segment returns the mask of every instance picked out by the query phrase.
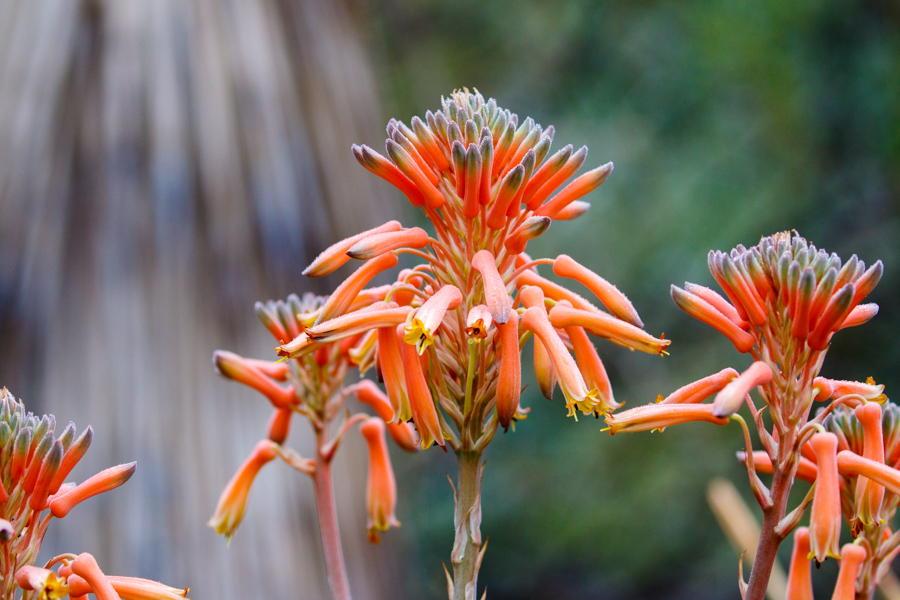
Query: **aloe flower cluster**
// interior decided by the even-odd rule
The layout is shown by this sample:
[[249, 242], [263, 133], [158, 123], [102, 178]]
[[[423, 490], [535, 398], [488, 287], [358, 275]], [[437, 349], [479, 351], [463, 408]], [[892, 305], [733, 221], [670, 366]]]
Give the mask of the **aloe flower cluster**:
[[854, 542], [866, 552], [855, 579], [855, 598], [871, 599], [878, 585], [889, 571], [891, 563], [900, 551], [900, 535], [892, 529], [900, 495], [900, 407], [879, 396], [869, 401], [864, 397], [848, 398], [847, 403], [834, 409], [824, 420], [825, 429], [836, 438], [836, 464], [839, 477], [835, 480], [839, 491], [841, 512], [850, 529]]
[[[256, 446], [224, 490], [209, 525], [230, 539], [241, 522], [255, 477], [264, 465], [278, 458], [313, 479], [330, 587], [335, 598], [350, 598], [350, 593], [341, 548], [334, 502], [330, 465], [345, 435], [358, 423], [369, 450], [368, 515], [368, 538], [375, 543], [379, 540], [379, 532], [400, 524], [395, 517], [396, 486], [386, 444], [385, 431], [403, 450], [417, 450], [418, 440], [413, 425], [396, 421], [390, 401], [372, 382], [364, 381], [348, 388], [343, 387], [348, 371], [354, 367], [365, 369], [373, 363], [376, 333], [360, 331], [339, 341], [318, 344], [315, 351], [286, 360], [270, 361], [245, 358], [227, 351], [215, 351], [214, 364], [221, 375], [254, 389], [267, 398], [272, 411], [266, 435]], [[340, 305], [336, 297], [324, 298], [310, 294], [256, 304], [257, 315], [279, 344], [285, 344], [332, 313], [368, 308], [383, 297], [383, 291], [353, 294], [346, 306]], [[315, 435], [315, 456], [306, 459], [286, 444], [294, 415], [306, 418]], [[378, 416], [370, 417], [365, 412], [357, 412], [351, 416], [347, 399], [350, 395], [369, 406]]]
[[126, 483], [136, 469], [134, 462], [109, 468], [78, 484], [64, 481], [88, 449], [94, 434], [89, 426], [78, 436], [74, 423], [70, 423], [59, 433], [53, 415], [37, 416], [30, 412], [3, 387], [0, 391], [0, 600], [58, 599], [67, 596], [81, 599], [91, 592], [100, 600], [181, 600], [189, 590], [174, 588], [146, 579], [104, 575], [91, 553], [61, 554], [51, 558], [42, 568], [35, 564], [46, 531], [53, 518], [61, 519], [83, 501]]
[[[819, 376], [832, 336], [839, 330], [864, 323], [877, 314], [878, 305], [862, 303], [880, 280], [883, 268], [880, 260], [868, 268], [854, 255], [844, 263], [837, 255], [817, 248], [795, 233], [783, 232], [764, 238], [750, 249], [740, 246], [728, 253], [714, 251], [709, 254], [709, 268], [724, 296], [705, 286], [688, 283], [682, 288], [672, 285], [672, 297], [681, 309], [725, 335], [740, 353], [749, 354], [755, 361], [742, 374], [729, 368], [684, 387], [656, 403], [607, 416], [610, 432], [651, 430], [689, 421], [706, 421], [723, 425], [733, 418], [743, 426], [747, 451], [742, 454], [754, 493], [764, 513], [762, 536], [748, 587], [741, 583], [746, 599], [762, 599], [779, 543], [797, 526], [810, 501], [812, 505], [811, 547], [818, 560], [839, 555], [840, 503], [830, 485], [831, 497], [823, 494], [821, 459], [815, 497], [810, 495], [790, 514], [785, 508], [794, 479], [808, 468], [801, 455], [807, 444], [831, 463], [831, 444], [823, 432], [823, 422], [833, 409], [850, 402], [864, 402], [880, 396], [881, 386], [829, 380]], [[753, 453], [748, 428], [737, 412], [745, 402], [755, 422], [764, 454]], [[811, 419], [814, 401], [831, 402]], [[765, 406], [758, 409], [749, 393], [756, 389]], [[763, 469], [773, 474], [768, 487], [757, 475]], [[771, 421], [771, 428], [763, 418], [765, 413]], [[703, 401], [715, 395], [711, 404]]]
[[[303, 272], [310, 276], [328, 275], [352, 259], [364, 262], [329, 296], [328, 307], [278, 349], [285, 358], [308, 360], [329, 345], [359, 338], [360, 368], [374, 366], [393, 409], [393, 423], [414, 422], [422, 449], [434, 444], [457, 452], [459, 468], [451, 598], [473, 597], [481, 554], [480, 456], [500, 426], [508, 428], [527, 415], [520, 405], [521, 345], [534, 336], [535, 368], [543, 391], [550, 397], [556, 385], [561, 389], [570, 415], [603, 413], [617, 407], [605, 370], [588, 333], [643, 352], [663, 354], [669, 342], [646, 333], [634, 307], [617, 288], [568, 256], [534, 260], [525, 253], [528, 242], [542, 234], [555, 221], [577, 218], [589, 207], [580, 199], [604, 182], [614, 167], [610, 162], [571, 179], [584, 163], [588, 149], [565, 146], [551, 155], [554, 128], [544, 128], [529, 118], [523, 120], [477, 93], [460, 91], [443, 100], [441, 109], [405, 124], [394, 119], [387, 125], [386, 156], [366, 146], [353, 146], [354, 155], [365, 168], [397, 187], [431, 221], [432, 234], [419, 227], [404, 228], [395, 220], [332, 245]], [[392, 285], [366, 288], [374, 276], [396, 266], [399, 253], [421, 259], [419, 264], [399, 271]], [[582, 284], [596, 296], [597, 305], [537, 272], [538, 265], [552, 265], [553, 275]]]

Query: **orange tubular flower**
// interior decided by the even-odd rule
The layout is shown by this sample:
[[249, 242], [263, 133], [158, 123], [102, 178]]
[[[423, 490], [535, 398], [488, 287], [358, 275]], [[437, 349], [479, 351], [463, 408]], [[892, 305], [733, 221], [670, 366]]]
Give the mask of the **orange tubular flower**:
[[97, 600], [119, 600], [119, 597], [112, 585], [103, 573], [92, 555], [86, 552], [79, 555], [71, 564], [71, 569], [74, 574], [81, 577], [86, 581]]
[[440, 325], [447, 311], [457, 308], [462, 300], [462, 295], [459, 289], [452, 285], [446, 285], [431, 296], [413, 315], [412, 322], [407, 325], [403, 339], [408, 344], [415, 345], [417, 352], [421, 355], [434, 340], [434, 334]]
[[400, 345], [402, 343], [398, 337], [396, 327], [386, 327], [377, 329], [378, 343], [378, 361], [381, 375], [383, 376], [388, 397], [391, 403], [394, 413], [400, 421], [407, 421], [412, 417], [407, 391]]
[[380, 542], [379, 531], [385, 531], [391, 527], [396, 527], [400, 525], [394, 515], [397, 497], [396, 484], [385, 440], [385, 426], [383, 421], [378, 418], [369, 418], [360, 425], [359, 429], [367, 443], [369, 456], [369, 467], [367, 484], [368, 536], [369, 542], [376, 543]]
[[599, 309], [579, 295], [563, 287], [540, 276], [536, 273], [527, 269], [519, 275], [517, 281], [517, 288], [522, 289], [526, 286], [534, 286], [540, 288], [546, 297], [556, 301], [568, 300], [573, 307], [588, 311], [599, 311]]
[[497, 387], [496, 409], [500, 424], [507, 430], [518, 408], [521, 389], [521, 369], [519, 351], [518, 313], [512, 310], [506, 323], [497, 325], [501, 345], [500, 356], [499, 375]]
[[277, 454], [275, 444], [268, 440], [260, 440], [254, 450], [234, 476], [221, 495], [214, 514], [207, 524], [218, 533], [225, 535], [229, 541], [242, 520], [251, 486], [255, 478], [263, 466], [276, 458]]
[[377, 275], [385, 270], [395, 267], [398, 261], [396, 255], [390, 252], [378, 256], [368, 261], [341, 284], [329, 297], [320, 310], [316, 323], [322, 322], [344, 314], [366, 285]]
[[155, 581], [141, 578], [116, 576], [105, 576], [121, 600], [179, 600], [186, 598], [189, 588], [174, 588]]
[[739, 375], [735, 369], [728, 367], [715, 374], [706, 377], [682, 387], [659, 402], [662, 404], [693, 404], [702, 402], [713, 394], [717, 393], [721, 390]]
[[377, 328], [394, 326], [405, 321], [407, 316], [411, 311], [410, 307], [391, 306], [386, 303], [379, 303], [364, 309], [327, 321], [307, 330], [306, 335], [315, 342], [325, 343], [337, 341]]
[[574, 360], [545, 314], [539, 308], [533, 307], [525, 310], [522, 321], [523, 327], [533, 332], [544, 346], [548, 353], [553, 364], [560, 386], [564, 393], [570, 417], [575, 415], [575, 409], [580, 409], [585, 415], [595, 412], [600, 404], [599, 393], [597, 389], [588, 389], [580, 372]]
[[594, 335], [605, 338], [621, 346], [652, 354], [663, 354], [671, 341], [654, 337], [634, 325], [600, 312], [582, 310], [561, 304], [557, 304], [549, 313], [550, 321], [555, 328], [563, 328], [571, 326], [579, 326]]
[[67, 492], [61, 493], [51, 498], [48, 506], [55, 517], [64, 518], [73, 507], [87, 499], [116, 488], [128, 481], [135, 471], [136, 463], [131, 462], [106, 469], [91, 477]]
[[752, 364], [745, 372], [725, 386], [717, 395], [713, 403], [715, 415], [721, 417], [729, 417], [737, 411], [750, 391], [759, 386], [765, 385], [772, 380], [773, 374], [771, 367], [764, 362], [758, 361]]
[[371, 407], [386, 424], [387, 430], [396, 444], [405, 450], [412, 452], [416, 451], [418, 442], [414, 428], [407, 422], [397, 422], [393, 419], [395, 414], [390, 401], [386, 395], [379, 389], [375, 383], [369, 380], [364, 380], [351, 388], [359, 401]]
[[[533, 363], [538, 386], [545, 398], [552, 401], [552, 395], [557, 383], [557, 376], [551, 358], [544, 344], [535, 339], [533, 343]], [[535, 307], [546, 314], [546, 309], [544, 295], [542, 289], [536, 286], [524, 286], [519, 293], [519, 299], [526, 308]]]
[[755, 342], [753, 337], [737, 325], [735, 321], [721, 312], [712, 304], [705, 299], [673, 285], [671, 289], [671, 295], [676, 304], [683, 310], [697, 319], [713, 327], [728, 338], [739, 352], [746, 353], [752, 349]]
[[840, 483], [838, 475], [838, 465], [836, 455], [838, 440], [834, 433], [818, 433], [813, 436], [810, 442], [816, 454], [818, 472], [810, 519], [811, 554], [821, 563], [829, 556], [839, 559], [839, 542], [842, 519], [840, 497]]
[[584, 214], [591, 208], [589, 203], [575, 200], [567, 206], [556, 213], [552, 220], [560, 221], [573, 220], [578, 218]]
[[337, 243], [324, 250], [302, 273], [310, 277], [318, 277], [327, 275], [336, 270], [350, 259], [346, 252], [357, 242], [370, 236], [377, 234], [402, 230], [402, 225], [397, 221], [389, 221], [381, 226], [368, 230]]
[[687, 422], [701, 421], [724, 425], [728, 423], [728, 418], [717, 417], [713, 413], [713, 406], [708, 404], [650, 404], [637, 407], [617, 413], [606, 415], [605, 420], [611, 435], [621, 432], [630, 432], [649, 431]]
[[851, 544], [846, 544], [841, 548], [840, 565], [840, 569], [838, 577], [832, 597], [832, 600], [853, 600], [856, 596], [856, 586], [857, 576], [860, 568], [867, 556], [867, 550], [862, 546]]
[[798, 527], [793, 533], [793, 548], [788, 576], [787, 588], [785, 596], [785, 600], [814, 600], [813, 593], [810, 566], [810, 537], [808, 527]]
[[494, 257], [488, 250], [481, 250], [475, 254], [472, 260], [472, 267], [481, 274], [486, 302], [485, 303], [492, 315], [493, 319], [498, 325], [505, 324], [510, 317], [511, 299], [504, 283], [498, 271]]
[[814, 382], [815, 386], [820, 387], [821, 394], [816, 396], [816, 400], [826, 400], [830, 398], [840, 398], [846, 395], [858, 395], [867, 400], [883, 401], [883, 397], [884, 385], [878, 385], [871, 381], [865, 383], [853, 381], [834, 380], [821, 377], [817, 377]]
[[413, 346], [405, 343], [400, 344], [400, 350], [411, 412], [413, 420], [419, 433], [422, 448], [426, 449], [434, 442], [441, 446], [445, 446], [437, 412], [432, 395], [424, 375], [419, 357]]
[[48, 569], [44, 568], [36, 567], [32, 565], [27, 565], [22, 567], [17, 571], [15, 576], [16, 584], [23, 590], [37, 592], [36, 597], [48, 600], [56, 600], [70, 594], [65, 580], [58, 577], [56, 573]]
[[268, 439], [280, 445], [284, 443], [289, 435], [290, 425], [294, 412], [293, 408], [278, 408], [271, 415], [267, 429]]
[[[799, 460], [796, 476], [801, 479], [811, 484], [815, 482], [818, 474], [817, 464], [808, 459], [801, 457]], [[757, 472], [767, 474], [773, 474], [773, 467], [771, 459], [766, 451], [754, 451], [752, 457], [753, 463]], [[746, 452], [737, 452], [737, 460], [743, 463], [746, 457]]]
[[561, 255], [555, 259], [553, 266], [553, 273], [561, 277], [572, 278], [591, 290], [604, 306], [617, 318], [641, 329], [643, 324], [633, 305], [623, 293], [615, 286], [566, 255]]
[[485, 339], [493, 323], [493, 318], [489, 310], [486, 305], [482, 304], [474, 307], [468, 311], [465, 331], [470, 338], [481, 339]]
[[584, 377], [587, 387], [597, 390], [600, 403], [599, 412], [608, 412], [616, 409], [622, 404], [615, 401], [608, 376], [605, 368], [596, 350], [583, 328], [574, 326], [564, 328], [573, 347], [577, 364]]
[[265, 396], [276, 408], [287, 408], [297, 403], [293, 387], [285, 388], [278, 385], [275, 381], [256, 366], [237, 354], [222, 350], [214, 352], [213, 359], [214, 364], [220, 375], [243, 384], [256, 390]]
[[867, 322], [877, 315], [879, 308], [877, 304], [871, 303], [861, 304], [852, 309], [840, 327], [842, 329], [861, 325]]
[[510, 235], [504, 243], [506, 249], [513, 254], [524, 252], [527, 242], [542, 235], [550, 226], [552, 219], [548, 217], [532, 216], [527, 219], [515, 230]]
[[558, 213], [571, 203], [597, 188], [606, 180], [613, 169], [613, 163], [610, 162], [584, 174], [577, 178], [554, 197], [536, 211], [536, 215], [554, 218]]
[[400, 248], [423, 248], [428, 242], [428, 234], [420, 228], [415, 227], [410, 229], [381, 233], [366, 237], [357, 242], [347, 251], [347, 255], [353, 258], [366, 260]]
[[[882, 426], [882, 407], [873, 402], [855, 408], [855, 415], [862, 426], [864, 443], [863, 456], [872, 461], [884, 464], [884, 444]], [[855, 499], [857, 510], [857, 518], [865, 525], [870, 525], [881, 518], [881, 509], [884, 496], [884, 487], [876, 483], [869, 481], [865, 476], [860, 476], [857, 481]]]
[[841, 451], [837, 456], [837, 468], [842, 475], [849, 476], [861, 475], [883, 486], [896, 495], [900, 495], [900, 472], [881, 463], [860, 456], [850, 451]]

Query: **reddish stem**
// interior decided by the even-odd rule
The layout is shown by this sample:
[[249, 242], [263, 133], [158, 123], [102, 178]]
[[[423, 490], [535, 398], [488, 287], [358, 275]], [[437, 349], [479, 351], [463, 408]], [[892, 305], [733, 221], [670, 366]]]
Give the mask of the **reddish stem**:
[[776, 526], [784, 516], [790, 488], [790, 479], [780, 470], [776, 470], [773, 476], [771, 491], [772, 506], [764, 510], [764, 518], [760, 538], [747, 590], [743, 600], [765, 600], [768, 584], [779, 546], [784, 538], [775, 531]]
[[350, 588], [342, 551], [333, 488], [330, 464], [330, 459], [323, 452], [328, 445], [328, 435], [327, 430], [316, 427], [316, 449], [314, 483], [321, 538], [323, 546], [328, 581], [332, 596], [334, 600], [351, 600]]

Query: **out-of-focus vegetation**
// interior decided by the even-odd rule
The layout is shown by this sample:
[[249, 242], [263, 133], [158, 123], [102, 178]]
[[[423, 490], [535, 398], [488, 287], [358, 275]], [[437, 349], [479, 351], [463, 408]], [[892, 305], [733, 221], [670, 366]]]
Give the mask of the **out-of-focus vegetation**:
[[[846, 258], [855, 252], [868, 263], [883, 259], [886, 275], [872, 297], [882, 311], [869, 325], [839, 335], [823, 368], [827, 377], [861, 379], [871, 376], [900, 398], [896, 343], [900, 257], [900, 6], [886, 2], [699, 3], [519, 2], [376, 1], [369, 7], [370, 39], [380, 60], [385, 103], [391, 115], [404, 120], [438, 106], [439, 96], [461, 86], [475, 87], [509, 109], [557, 129], [555, 146], [588, 144], [590, 167], [612, 159], [617, 167], [608, 181], [590, 197], [594, 208], [577, 222], [555, 224], [532, 248], [536, 255], [570, 254], [614, 282], [632, 298], [650, 332], [673, 338], [670, 358], [637, 355], [599, 341], [618, 398], [634, 407], [724, 366], [746, 367], [746, 362], [723, 337], [680, 312], [667, 296], [670, 283], [713, 283], [705, 265], [708, 250], [755, 244], [763, 234], [795, 228], [812, 242]], [[484, 484], [484, 532], [491, 537], [481, 576], [492, 598], [713, 598], [737, 596], [737, 560], [705, 504], [704, 487], [713, 475], [727, 475], [746, 492], [745, 476], [732, 457], [741, 444], [738, 428], [693, 423], [660, 433], [608, 436], [594, 419], [568, 420], [560, 398], [548, 404], [531, 384], [524, 400], [533, 409], [528, 420], [491, 447]], [[402, 582], [405, 597], [438, 597], [443, 585], [439, 566], [452, 542], [452, 506], [444, 470], [452, 472], [452, 463], [430, 453], [436, 467], [422, 477], [422, 456], [401, 461], [399, 478], [409, 577]], [[829, 594], [835, 565], [825, 564], [817, 577], [821, 594]]]

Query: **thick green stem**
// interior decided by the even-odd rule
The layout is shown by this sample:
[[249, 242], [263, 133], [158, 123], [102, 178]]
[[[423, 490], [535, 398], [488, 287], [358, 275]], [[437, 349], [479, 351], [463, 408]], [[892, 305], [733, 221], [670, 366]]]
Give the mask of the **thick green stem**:
[[480, 497], [481, 451], [462, 450], [457, 453], [458, 463], [457, 492], [455, 514], [455, 523], [456, 533], [452, 556], [454, 589], [450, 600], [467, 600], [466, 588], [473, 589], [472, 598], [477, 590], [478, 556], [481, 549], [481, 535], [480, 531], [481, 513]]
[[317, 448], [315, 462], [314, 482], [320, 531], [325, 560], [328, 581], [332, 596], [334, 600], [351, 600], [349, 584], [341, 546], [331, 473], [330, 460], [321, 453], [328, 441], [327, 431], [317, 429], [316, 434]]

